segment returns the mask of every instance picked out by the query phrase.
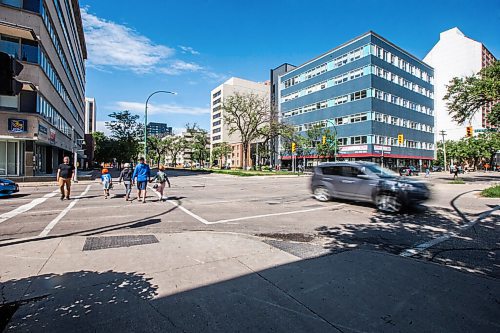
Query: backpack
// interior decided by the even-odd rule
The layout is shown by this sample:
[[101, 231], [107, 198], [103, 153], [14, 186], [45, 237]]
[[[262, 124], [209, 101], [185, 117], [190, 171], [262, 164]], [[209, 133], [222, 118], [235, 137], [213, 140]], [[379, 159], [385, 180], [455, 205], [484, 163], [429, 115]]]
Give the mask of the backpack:
[[162, 183], [166, 182], [166, 174], [163, 172], [158, 172], [156, 176], [156, 177], [158, 181], [158, 182]]

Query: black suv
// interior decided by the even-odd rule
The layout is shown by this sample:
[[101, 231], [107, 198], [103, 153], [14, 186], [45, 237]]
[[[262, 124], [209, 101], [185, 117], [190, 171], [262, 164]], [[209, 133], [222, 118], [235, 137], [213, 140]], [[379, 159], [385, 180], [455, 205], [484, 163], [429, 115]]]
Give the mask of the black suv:
[[320, 201], [328, 201], [332, 198], [350, 199], [349, 200], [370, 202], [375, 204], [379, 210], [387, 212], [399, 212], [404, 208], [425, 201], [431, 196], [428, 188], [424, 183], [397, 176], [397, 174], [374, 163], [364, 162], [336, 162], [334, 163], [325, 163], [320, 165], [315, 168], [311, 183], [311, 188], [315, 198]]

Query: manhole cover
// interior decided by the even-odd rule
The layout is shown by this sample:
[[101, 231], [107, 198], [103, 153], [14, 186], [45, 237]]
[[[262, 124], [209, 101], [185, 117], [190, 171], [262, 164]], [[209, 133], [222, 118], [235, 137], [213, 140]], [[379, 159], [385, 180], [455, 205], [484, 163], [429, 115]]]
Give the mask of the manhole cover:
[[115, 236], [93, 237], [87, 237], [82, 251], [87, 251], [104, 249], [113, 248], [128, 247], [132, 246], [158, 243], [158, 239], [152, 235], [129, 235], [125, 236]]

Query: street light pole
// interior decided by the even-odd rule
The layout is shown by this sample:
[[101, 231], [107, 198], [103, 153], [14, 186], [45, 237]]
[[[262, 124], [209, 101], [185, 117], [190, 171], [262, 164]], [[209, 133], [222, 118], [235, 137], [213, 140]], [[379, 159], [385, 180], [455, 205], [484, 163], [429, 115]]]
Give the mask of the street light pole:
[[447, 171], [447, 160], [446, 151], [445, 136], [447, 135], [445, 131], [441, 129], [440, 134], [442, 136], [443, 152], [444, 167], [444, 171]]
[[150, 94], [147, 99], [145, 105], [145, 111], [144, 130], [144, 157], [147, 162], [147, 117], [148, 103], [150, 98], [154, 95], [158, 93], [163, 93], [177, 95], [177, 93], [175, 92], [160, 90], [159, 90]]

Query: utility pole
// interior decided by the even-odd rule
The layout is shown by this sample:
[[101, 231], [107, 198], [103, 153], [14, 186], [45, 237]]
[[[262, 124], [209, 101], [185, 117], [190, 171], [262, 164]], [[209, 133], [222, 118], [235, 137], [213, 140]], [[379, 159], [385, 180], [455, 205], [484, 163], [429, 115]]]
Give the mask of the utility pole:
[[443, 130], [442, 129], [439, 133], [442, 137], [443, 150], [444, 162], [444, 170], [447, 171], [447, 160], [446, 153], [445, 136], [447, 135], [445, 131]]

